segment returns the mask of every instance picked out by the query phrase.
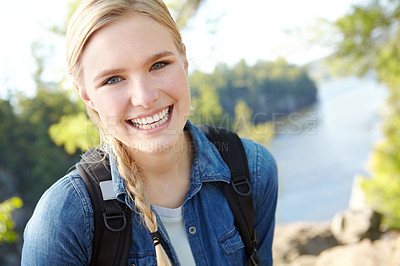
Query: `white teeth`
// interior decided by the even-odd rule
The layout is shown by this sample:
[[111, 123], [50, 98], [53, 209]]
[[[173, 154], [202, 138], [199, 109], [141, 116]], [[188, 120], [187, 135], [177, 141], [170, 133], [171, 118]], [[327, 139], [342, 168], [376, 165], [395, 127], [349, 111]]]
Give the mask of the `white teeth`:
[[169, 107], [167, 107], [155, 115], [144, 118], [140, 118], [131, 120], [132, 125], [133, 125], [138, 128], [143, 129], [149, 129], [157, 127], [163, 124], [168, 120], [169, 116]]

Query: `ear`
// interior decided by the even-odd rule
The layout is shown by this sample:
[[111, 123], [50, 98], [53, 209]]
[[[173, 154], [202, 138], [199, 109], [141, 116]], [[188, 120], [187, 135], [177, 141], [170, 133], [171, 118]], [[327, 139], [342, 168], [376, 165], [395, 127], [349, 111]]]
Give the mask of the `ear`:
[[79, 85], [75, 82], [73, 82], [73, 85], [77, 91], [80, 96], [80, 97], [86, 105], [92, 109], [96, 110], [95, 106], [94, 105], [89, 96], [85, 90], [79, 87]]
[[184, 68], [187, 74], [188, 74], [188, 69], [189, 65], [186, 54], [186, 48], [185, 44], [182, 43], [183, 53], [184, 64]]

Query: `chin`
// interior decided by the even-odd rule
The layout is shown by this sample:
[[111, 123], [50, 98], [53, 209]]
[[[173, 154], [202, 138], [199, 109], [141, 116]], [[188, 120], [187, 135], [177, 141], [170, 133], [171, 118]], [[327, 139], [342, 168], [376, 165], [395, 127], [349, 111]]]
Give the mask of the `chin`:
[[128, 146], [132, 148], [134, 153], [135, 152], [142, 152], [151, 154], [152, 153], [154, 154], [159, 153], [168, 152], [174, 149], [175, 149], [178, 139], [177, 137], [174, 137], [174, 139], [168, 138], [168, 140], [160, 141], [146, 141], [136, 142], [128, 144]]

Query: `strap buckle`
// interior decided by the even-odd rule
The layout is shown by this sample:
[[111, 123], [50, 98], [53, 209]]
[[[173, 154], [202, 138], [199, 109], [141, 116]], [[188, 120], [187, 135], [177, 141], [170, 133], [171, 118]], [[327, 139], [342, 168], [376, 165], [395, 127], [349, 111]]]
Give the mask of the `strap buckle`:
[[251, 195], [252, 191], [251, 185], [248, 179], [247, 179], [245, 175], [241, 176], [232, 177], [231, 182], [232, 182], [232, 186], [235, 192], [241, 196], [247, 196]]
[[[122, 214], [112, 215], [107, 215], [107, 214], [105, 211], [103, 214], [104, 223], [107, 229], [114, 232], [119, 232], [125, 229], [127, 223], [126, 219], [125, 212], [122, 212]], [[122, 217], [122, 225], [119, 227], [112, 226], [109, 224], [109, 220], [110, 221], [118, 219], [121, 219]]]
[[260, 263], [260, 260], [257, 250], [254, 248], [252, 253], [249, 259], [249, 260], [251, 263], [251, 265], [256, 266]]
[[252, 236], [253, 234], [252, 241], [252, 253], [250, 257], [249, 258], [249, 264], [253, 266], [257, 266], [260, 262], [260, 258], [258, 254], [257, 247], [258, 249], [258, 236], [255, 230], [253, 228]]

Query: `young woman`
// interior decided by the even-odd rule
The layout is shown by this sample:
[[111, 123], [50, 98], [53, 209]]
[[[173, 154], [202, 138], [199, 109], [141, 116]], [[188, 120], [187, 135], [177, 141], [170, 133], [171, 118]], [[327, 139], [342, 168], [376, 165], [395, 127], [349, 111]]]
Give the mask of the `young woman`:
[[[190, 108], [190, 91], [188, 85], [188, 62], [179, 31], [162, 0], [89, 0], [83, 2], [72, 18], [67, 33], [67, 56], [68, 66], [76, 88], [87, 107], [88, 115], [101, 132], [103, 149], [108, 152], [114, 189], [117, 199], [132, 209], [132, 237], [128, 263], [132, 265], [244, 265], [246, 260], [243, 244], [234, 223], [234, 218], [225, 197], [216, 181], [230, 182], [229, 169], [218, 152], [203, 133], [187, 119]], [[54, 184], [41, 198], [25, 230], [21, 265], [88, 265], [91, 258], [94, 230], [92, 205], [85, 185], [78, 172], [74, 170]], [[272, 245], [277, 194], [277, 172], [275, 160], [264, 147], [247, 139], [242, 139], [249, 165], [255, 213], [254, 229], [258, 232], [260, 265], [272, 265]], [[151, 233], [160, 232], [167, 245], [154, 245]]]

